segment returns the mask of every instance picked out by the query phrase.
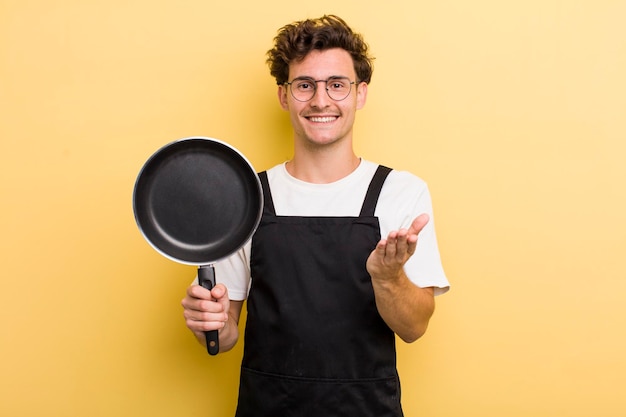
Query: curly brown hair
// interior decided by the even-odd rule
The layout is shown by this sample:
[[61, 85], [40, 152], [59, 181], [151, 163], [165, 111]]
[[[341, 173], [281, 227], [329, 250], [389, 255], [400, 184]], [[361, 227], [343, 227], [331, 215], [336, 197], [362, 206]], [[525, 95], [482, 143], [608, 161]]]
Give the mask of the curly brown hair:
[[368, 52], [368, 46], [361, 35], [354, 32], [340, 17], [333, 15], [325, 15], [320, 18], [300, 21], [282, 27], [274, 39], [274, 47], [267, 52], [267, 63], [270, 68], [271, 75], [276, 79], [277, 85], [285, 84], [288, 80], [290, 62], [303, 60], [311, 50], [324, 50], [334, 48], [341, 48], [349, 52], [352, 57], [356, 74], [359, 82], [370, 83], [373, 70], [373, 59]]

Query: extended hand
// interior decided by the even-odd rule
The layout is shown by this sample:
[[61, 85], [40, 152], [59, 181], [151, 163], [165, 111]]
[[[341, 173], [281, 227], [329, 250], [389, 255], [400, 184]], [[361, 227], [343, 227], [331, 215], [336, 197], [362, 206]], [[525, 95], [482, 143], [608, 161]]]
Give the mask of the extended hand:
[[399, 278], [403, 267], [407, 261], [415, 252], [419, 233], [428, 222], [430, 217], [426, 214], [422, 214], [414, 219], [409, 229], [402, 229], [390, 232], [387, 237], [380, 240], [377, 245], [368, 258], [366, 265], [368, 271], [372, 278], [378, 280], [393, 280]]

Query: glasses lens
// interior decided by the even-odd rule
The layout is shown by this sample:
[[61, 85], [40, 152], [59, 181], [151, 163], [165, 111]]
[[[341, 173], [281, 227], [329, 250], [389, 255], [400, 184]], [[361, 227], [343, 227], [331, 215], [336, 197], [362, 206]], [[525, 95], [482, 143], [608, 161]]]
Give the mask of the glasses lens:
[[294, 98], [299, 101], [307, 101], [313, 98], [316, 88], [316, 84], [314, 80], [310, 79], [296, 79], [291, 84], [291, 92]]
[[345, 77], [332, 77], [326, 81], [327, 91], [330, 98], [337, 101], [343, 100], [350, 94], [351, 88], [351, 83], [349, 79]]

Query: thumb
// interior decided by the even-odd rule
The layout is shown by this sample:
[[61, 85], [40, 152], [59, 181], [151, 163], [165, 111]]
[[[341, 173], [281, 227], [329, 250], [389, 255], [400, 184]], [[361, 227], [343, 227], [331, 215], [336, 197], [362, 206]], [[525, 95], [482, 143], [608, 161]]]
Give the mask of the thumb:
[[227, 297], [228, 293], [226, 286], [223, 284], [216, 284], [214, 288], [211, 289], [211, 294], [214, 299], [219, 300], [225, 297]]
[[430, 219], [429, 215], [425, 213], [423, 213], [416, 217], [413, 221], [409, 229], [409, 234], [415, 234], [415, 235], [419, 234], [429, 221]]

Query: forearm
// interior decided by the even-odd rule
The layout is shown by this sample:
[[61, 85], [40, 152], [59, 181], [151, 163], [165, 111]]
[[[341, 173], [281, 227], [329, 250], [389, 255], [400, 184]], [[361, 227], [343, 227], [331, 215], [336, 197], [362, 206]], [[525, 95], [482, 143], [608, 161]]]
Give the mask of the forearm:
[[408, 343], [414, 342], [424, 334], [435, 307], [433, 288], [421, 288], [412, 283], [403, 271], [395, 280], [380, 280], [372, 279], [372, 284], [374, 289], [376, 304], [380, 315], [390, 328], [403, 340]]

